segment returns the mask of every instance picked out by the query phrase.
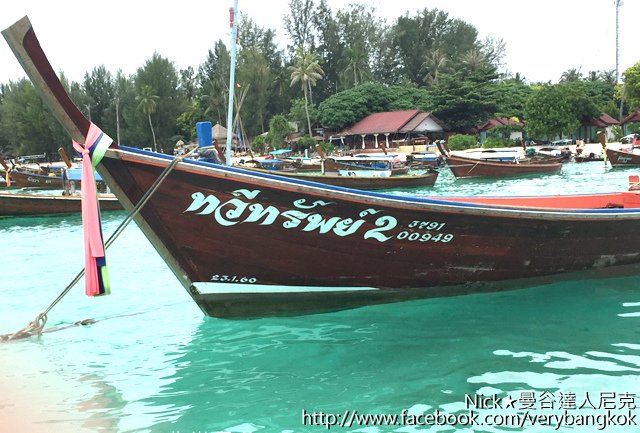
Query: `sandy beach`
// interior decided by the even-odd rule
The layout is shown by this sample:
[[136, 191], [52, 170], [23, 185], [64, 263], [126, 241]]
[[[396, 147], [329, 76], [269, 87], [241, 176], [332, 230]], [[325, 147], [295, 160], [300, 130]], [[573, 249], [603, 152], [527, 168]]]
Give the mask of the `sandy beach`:
[[[0, 423], [3, 432], [38, 433], [62, 433], [107, 432], [118, 431], [114, 426], [104, 425], [94, 411], [90, 412], [91, 407], [85, 403], [99, 396], [94, 388], [85, 383], [67, 380], [62, 374], [55, 374], [56, 368], [51, 362], [30, 355], [38, 351], [34, 344], [38, 344], [37, 339], [33, 338], [29, 340], [22, 340], [5, 343], [0, 343], [0, 378]], [[68, 413], [64, 409], [69, 406], [69, 401], [77, 401], [78, 412]], [[39, 380], [40, 375], [46, 371], [46, 382]]]

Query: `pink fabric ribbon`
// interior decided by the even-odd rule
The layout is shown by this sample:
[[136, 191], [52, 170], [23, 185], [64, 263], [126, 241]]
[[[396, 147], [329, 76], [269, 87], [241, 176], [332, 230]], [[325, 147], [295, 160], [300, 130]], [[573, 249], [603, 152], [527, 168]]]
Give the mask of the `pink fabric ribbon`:
[[100, 223], [99, 207], [93, 167], [90, 152], [92, 148], [99, 140], [103, 133], [97, 126], [92, 123], [87, 134], [84, 147], [72, 140], [73, 146], [82, 156], [81, 194], [82, 204], [81, 203], [85, 256], [85, 292], [87, 296], [96, 296], [109, 293], [104, 246]]

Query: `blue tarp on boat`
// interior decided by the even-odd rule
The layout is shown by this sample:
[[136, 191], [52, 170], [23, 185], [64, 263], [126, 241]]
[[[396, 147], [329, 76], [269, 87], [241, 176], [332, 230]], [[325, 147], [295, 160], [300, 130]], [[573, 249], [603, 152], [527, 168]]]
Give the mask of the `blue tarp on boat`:
[[[68, 169], [67, 168], [66, 173], [68, 180], [73, 181], [77, 181], [77, 182], [81, 181], [82, 169], [80, 168], [71, 168], [73, 169]], [[94, 177], [96, 181], [102, 181], [102, 179], [98, 172], [94, 170]]]

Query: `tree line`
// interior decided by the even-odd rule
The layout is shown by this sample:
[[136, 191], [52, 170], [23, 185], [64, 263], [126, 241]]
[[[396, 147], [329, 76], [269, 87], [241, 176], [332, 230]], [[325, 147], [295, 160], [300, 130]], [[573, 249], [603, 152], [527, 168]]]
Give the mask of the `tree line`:
[[[330, 9], [325, 0], [290, 0], [288, 13], [283, 19], [288, 44], [283, 50], [277, 46], [275, 30], [258, 26], [247, 14], [240, 14], [235, 94], [237, 116], [232, 128], [250, 139], [273, 129], [269, 137], [275, 147], [281, 144], [286, 121], [296, 122], [303, 132], [310, 135], [314, 126], [339, 131], [373, 112], [412, 109], [431, 111], [454, 132], [465, 132], [493, 117], [513, 117], [526, 120], [526, 132], [532, 137], [567, 135], [576, 129], [584, 117], [596, 117], [605, 112], [616, 118], [640, 107], [640, 62], [623, 72], [624, 86], [617, 83], [614, 71], [594, 71], [566, 70], [556, 83], [529, 83], [523, 75], [506, 71], [503, 62], [505, 42], [490, 38], [481, 40], [475, 27], [438, 9], [424, 9], [411, 15], [407, 12], [388, 24], [377, 16], [373, 7], [365, 4], [352, 4], [336, 11]], [[61, 73], [61, 80], [74, 101], [87, 117], [123, 145], [169, 151], [180, 139], [186, 142], [195, 139], [195, 122], [208, 120], [226, 127], [230, 60], [229, 47], [219, 39], [196, 70], [192, 66], [179, 71], [172, 61], [156, 52], [130, 77], [119, 71], [113, 75], [102, 65], [85, 74], [81, 83], [70, 81]], [[30, 82], [23, 79], [0, 85], [0, 152], [14, 154], [53, 153], [70, 139], [48, 111]]]

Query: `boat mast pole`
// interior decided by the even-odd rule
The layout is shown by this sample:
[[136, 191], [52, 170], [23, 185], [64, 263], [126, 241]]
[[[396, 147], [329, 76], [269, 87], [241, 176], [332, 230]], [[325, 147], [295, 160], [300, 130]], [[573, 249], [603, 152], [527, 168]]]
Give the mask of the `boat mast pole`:
[[226, 160], [226, 165], [231, 165], [231, 150], [233, 130], [233, 110], [234, 104], [235, 82], [236, 45], [237, 33], [237, 17], [236, 17], [238, 5], [238, 0], [234, 0], [234, 6], [229, 10], [230, 14], [231, 36], [230, 74], [229, 79], [229, 94], [227, 122]]

